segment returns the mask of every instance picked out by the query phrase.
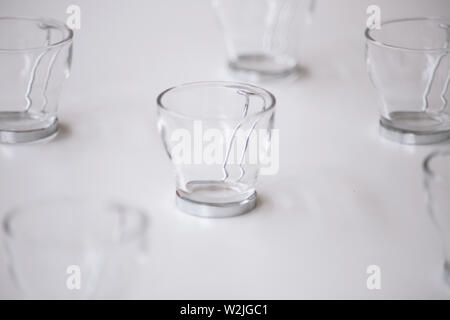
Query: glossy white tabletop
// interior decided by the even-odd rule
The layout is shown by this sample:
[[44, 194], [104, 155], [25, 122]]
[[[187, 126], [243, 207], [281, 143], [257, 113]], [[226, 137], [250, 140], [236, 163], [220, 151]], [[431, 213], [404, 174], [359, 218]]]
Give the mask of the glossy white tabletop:
[[[82, 15], [81, 29], [75, 34], [72, 72], [61, 97], [59, 117], [62, 127], [60, 135], [48, 144], [11, 146], [0, 145], [0, 216], [11, 206], [44, 197], [82, 193], [119, 198], [145, 209], [150, 219], [149, 238], [149, 256], [130, 289], [111, 296], [119, 298], [207, 299], [224, 298], [248, 299], [359, 298], [450, 298], [450, 288], [446, 287], [441, 277], [443, 259], [438, 234], [425, 209], [421, 161], [431, 150], [448, 145], [418, 147], [399, 145], [378, 137], [378, 98], [367, 77], [364, 55], [364, 31], [367, 16], [366, 9], [373, 1], [343, 0], [318, 0], [313, 24], [309, 27], [301, 52], [301, 63], [305, 70], [300, 80], [259, 83], [277, 97], [276, 126], [280, 131], [280, 169], [278, 175], [261, 177], [258, 186], [259, 205], [250, 213], [236, 218], [211, 220], [192, 217], [177, 210], [174, 203], [174, 179], [172, 167], [163, 149], [156, 127], [156, 95], [168, 87], [189, 81], [234, 79], [225, 70], [225, 50], [223, 40], [209, 1], [78, 0]], [[0, 15], [19, 16], [49, 16], [62, 20], [67, 19], [66, 9], [73, 1], [4, 0], [0, 2]], [[450, 16], [449, 0], [397, 1], [378, 0], [383, 18], [429, 15]], [[7, 272], [5, 252], [0, 252], [0, 298], [20, 297]], [[381, 270], [381, 290], [368, 290], [366, 285], [368, 265], [378, 265]], [[127, 278], [133, 276], [124, 273], [117, 276]]]

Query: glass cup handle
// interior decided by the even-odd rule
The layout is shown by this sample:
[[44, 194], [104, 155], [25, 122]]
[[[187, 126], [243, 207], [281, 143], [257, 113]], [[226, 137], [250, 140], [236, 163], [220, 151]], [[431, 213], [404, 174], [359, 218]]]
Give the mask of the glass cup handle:
[[[431, 65], [429, 76], [422, 100], [423, 100], [423, 110], [426, 112], [435, 112], [442, 113], [447, 109], [448, 105], [448, 101], [446, 97], [447, 92], [449, 87], [450, 77], [450, 56], [448, 52], [446, 52], [436, 57], [431, 55], [427, 57]], [[446, 24], [442, 24], [439, 26], [445, 30], [447, 35], [445, 43], [443, 48], [449, 48], [450, 44], [450, 25]], [[433, 110], [430, 102], [430, 98], [433, 93], [436, 95], [439, 95], [440, 104], [437, 104], [438, 107], [437, 110]], [[444, 72], [443, 78], [445, 83], [436, 83], [436, 77], [439, 72]]]

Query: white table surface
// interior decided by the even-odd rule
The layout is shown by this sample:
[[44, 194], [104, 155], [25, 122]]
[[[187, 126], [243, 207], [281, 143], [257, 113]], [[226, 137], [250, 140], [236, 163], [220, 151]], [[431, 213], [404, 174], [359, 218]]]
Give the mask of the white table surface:
[[[450, 17], [450, 0], [396, 1], [318, 0], [314, 21], [303, 42], [301, 62], [308, 72], [297, 82], [260, 83], [277, 96], [276, 126], [280, 131], [280, 170], [278, 175], [261, 177], [258, 185], [259, 205], [253, 212], [236, 218], [213, 220], [192, 217], [177, 210], [174, 204], [174, 179], [172, 166], [165, 154], [156, 129], [156, 95], [170, 86], [191, 81], [233, 79], [224, 69], [225, 50], [221, 34], [208, 0], [183, 1], [105, 0], [20, 1], [1, 0], [0, 15], [29, 16], [49, 16], [65, 21], [67, 5], [74, 4], [81, 6], [82, 24], [74, 39], [74, 59], [71, 78], [67, 80], [61, 99], [59, 116], [63, 130], [55, 140], [42, 145], [0, 146], [0, 216], [11, 206], [44, 197], [83, 193], [120, 198], [146, 209], [150, 220], [149, 239], [149, 258], [141, 268], [138, 278], [128, 290], [113, 296], [118, 298], [189, 299], [369, 298], [450, 298], [450, 288], [445, 286], [441, 278], [442, 258], [439, 237], [425, 209], [421, 165], [424, 156], [434, 149], [447, 145], [419, 147], [399, 145], [379, 138], [377, 131], [378, 100], [366, 74], [363, 32], [368, 4], [379, 4], [383, 18], [429, 15]], [[0, 252], [0, 298], [20, 297], [6, 271], [5, 254]], [[373, 264], [381, 267], [382, 290], [368, 290], [366, 267]]]

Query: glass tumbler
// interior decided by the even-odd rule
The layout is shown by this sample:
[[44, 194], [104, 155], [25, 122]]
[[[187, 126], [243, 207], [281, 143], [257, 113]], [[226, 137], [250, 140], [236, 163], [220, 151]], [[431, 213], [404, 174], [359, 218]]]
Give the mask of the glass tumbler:
[[63, 82], [69, 75], [72, 53], [72, 42], [73, 32], [62, 23], [51, 19], [37, 19], [6, 17], [0, 17], [0, 143], [14, 143], [29, 142], [51, 137], [57, 133], [58, 127], [57, 112], [59, 96]]
[[228, 64], [229, 68], [243, 78], [253, 80], [283, 77], [287, 76], [298, 71], [298, 48], [301, 32], [312, 13], [314, 0], [213, 0], [212, 2], [220, 22], [224, 34], [228, 57]]
[[176, 203], [181, 210], [194, 215], [205, 217], [226, 217], [241, 214], [253, 209], [256, 203], [256, 193], [255, 186], [260, 170], [271, 156], [271, 140], [275, 108], [275, 97], [266, 90], [251, 85], [231, 82], [199, 82], [186, 84], [171, 88], [161, 93], [157, 98], [158, 112], [158, 127], [165, 148], [175, 167], [176, 175]]
[[37, 202], [10, 210], [3, 220], [2, 231], [6, 246], [10, 272], [15, 283], [26, 298], [41, 299], [79, 299], [98, 298], [116, 294], [124, 284], [120, 281], [129, 280], [132, 266], [131, 262], [139, 253], [143, 253], [147, 220], [145, 213], [120, 203], [81, 198], [57, 198]]
[[440, 231], [444, 242], [444, 256], [445, 260], [444, 265], [444, 273], [446, 281], [450, 286], [450, 149], [445, 151], [438, 151], [433, 153], [426, 158], [424, 162], [425, 186], [427, 192], [428, 208], [433, 220]]
[[448, 106], [448, 92], [450, 73], [450, 20], [442, 18], [410, 18], [389, 21], [382, 23], [380, 29], [366, 29], [366, 58], [369, 76], [381, 99], [382, 103], [380, 111], [380, 132], [382, 136], [397, 142], [409, 144], [422, 144], [435, 143], [450, 138], [450, 110]]

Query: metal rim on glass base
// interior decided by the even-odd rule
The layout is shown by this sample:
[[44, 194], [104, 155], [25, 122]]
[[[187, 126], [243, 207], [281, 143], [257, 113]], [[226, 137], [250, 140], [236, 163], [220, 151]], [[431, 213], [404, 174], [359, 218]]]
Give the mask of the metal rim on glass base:
[[176, 192], [176, 204], [178, 208], [184, 212], [195, 216], [207, 218], [223, 218], [237, 216], [248, 212], [255, 208], [256, 204], [256, 192], [255, 192], [245, 200], [239, 202], [225, 203], [216, 204], [193, 201], [182, 197], [179, 192]]
[[45, 128], [34, 130], [4, 130], [0, 129], [0, 143], [8, 144], [27, 143], [40, 141], [46, 139], [50, 139], [56, 136], [58, 132], [59, 127], [58, 123], [58, 119], [54, 119], [56, 120], [49, 126]]
[[411, 145], [420, 145], [431, 144], [441, 142], [450, 139], [450, 130], [440, 131], [427, 131], [415, 132], [403, 129], [395, 128], [386, 123], [380, 118], [379, 127], [379, 131], [380, 135], [389, 140], [399, 143]]

